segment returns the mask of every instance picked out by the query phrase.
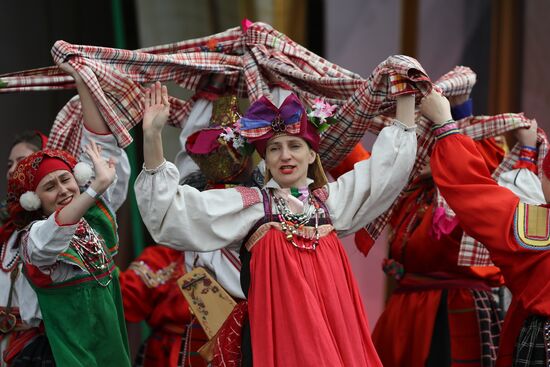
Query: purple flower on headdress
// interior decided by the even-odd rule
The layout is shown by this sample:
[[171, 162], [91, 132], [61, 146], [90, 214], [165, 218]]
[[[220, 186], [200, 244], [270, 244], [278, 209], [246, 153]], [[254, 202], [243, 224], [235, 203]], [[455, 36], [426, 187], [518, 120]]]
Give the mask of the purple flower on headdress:
[[317, 97], [314, 101], [313, 110], [308, 113], [308, 117], [313, 118], [315, 117], [320, 119], [321, 122], [324, 123], [328, 117], [332, 116], [337, 107], [336, 105], [332, 105]]

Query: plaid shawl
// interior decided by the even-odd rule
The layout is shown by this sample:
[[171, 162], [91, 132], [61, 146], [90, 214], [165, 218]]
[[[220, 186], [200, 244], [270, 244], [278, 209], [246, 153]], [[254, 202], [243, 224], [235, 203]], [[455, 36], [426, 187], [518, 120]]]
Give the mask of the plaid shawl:
[[[305, 104], [311, 106], [315, 98], [321, 97], [340, 108], [335, 116], [339, 123], [331, 126], [321, 137], [320, 156], [326, 170], [335, 167], [350, 151], [368, 130], [376, 135], [388, 122], [394, 112], [396, 96], [416, 90], [417, 100], [431, 92], [433, 85], [421, 66], [415, 59], [405, 56], [391, 56], [380, 64], [367, 79], [349, 71], [316, 55], [265, 23], [254, 23], [244, 32], [239, 26], [211, 36], [132, 51], [101, 47], [73, 45], [63, 41], [56, 42], [52, 49], [53, 61], [58, 64], [68, 60], [87, 84], [106, 122], [123, 148], [133, 141], [127, 131], [141, 121], [143, 114], [142, 100], [144, 91], [143, 83], [173, 81], [182, 88], [195, 90], [202, 75], [212, 73], [226, 74], [228, 86], [240, 97], [247, 98], [252, 102], [264, 95], [269, 95], [270, 86], [277, 83], [289, 86]], [[0, 93], [74, 88], [72, 79], [55, 66], [8, 74], [0, 75]], [[58, 114], [50, 134], [49, 147], [67, 150], [73, 154], [77, 154], [82, 128], [82, 112], [78, 97], [74, 97]], [[476, 78], [469, 68], [458, 67], [438, 81], [437, 85], [446, 96], [460, 95], [472, 88]], [[418, 148], [417, 159], [410, 178], [414, 178], [425, 162], [433, 142], [429, 121], [420, 116], [417, 121]], [[185, 101], [170, 97], [171, 108], [169, 124], [181, 127], [195, 100], [195, 97]], [[386, 224], [391, 214], [391, 209], [366, 228], [371, 238], [376, 239]]]
[[[270, 86], [276, 83], [287, 84], [306, 105], [312, 105], [315, 98], [324, 97], [331, 103], [342, 107], [339, 115], [341, 123], [333, 126], [324, 136], [321, 148], [323, 162], [329, 170], [348, 154], [352, 147], [342, 142], [358, 142], [368, 128], [366, 120], [395, 105], [395, 96], [413, 88], [414, 82], [419, 91], [418, 99], [431, 91], [432, 84], [417, 60], [404, 56], [393, 56], [382, 62], [367, 80], [314, 54], [266, 24], [256, 22], [244, 32], [238, 27], [207, 37], [133, 51], [101, 47], [73, 45], [63, 41], [56, 42], [52, 49], [53, 61], [58, 64], [68, 60], [87, 84], [106, 122], [123, 148], [133, 141], [127, 131], [142, 120], [143, 83], [175, 81], [180, 87], [193, 90], [197, 88], [201, 76], [210, 73], [225, 73], [228, 84], [239, 97], [248, 98], [252, 102], [264, 95], [269, 95]], [[2, 85], [0, 93], [74, 88], [73, 81], [56, 66], [0, 75]], [[59, 113], [50, 134], [50, 146], [76, 153], [82, 130], [80, 122], [82, 114], [78, 97], [74, 97]], [[180, 126], [191, 109], [195, 99], [183, 101], [171, 97], [171, 109], [169, 124]]]
[[[458, 121], [458, 126], [464, 134], [478, 140], [498, 136], [513, 130], [530, 126], [532, 121], [521, 114], [506, 113], [493, 116], [473, 116]], [[469, 94], [476, 82], [476, 75], [469, 67], [457, 66], [434, 83], [447, 97]], [[459, 255], [459, 265], [470, 266], [488, 266], [492, 264], [490, 260], [488, 251], [483, 245], [466, 234], [464, 234]], [[417, 123], [418, 146], [417, 157], [411, 178], [415, 177], [420, 168], [425, 164], [434, 141], [431, 131], [431, 122], [417, 113], [416, 125]], [[403, 193], [412, 189], [410, 180], [408, 185], [390, 209], [365, 228], [374, 241], [390, 219], [397, 202], [402, 199]], [[500, 174], [511, 169], [519, 157], [519, 146], [516, 146], [494, 172], [493, 176], [497, 181]], [[380, 115], [373, 118], [370, 131], [375, 133], [392, 122], [391, 116]], [[547, 140], [543, 131], [539, 129], [538, 140], [540, 144], [538, 164], [540, 168], [547, 151]], [[449, 207], [440, 194], [436, 193], [436, 200], [439, 206], [444, 207], [447, 217], [452, 218], [456, 215]], [[364, 246], [369, 244], [360, 244]]]
[[[517, 129], [529, 127], [534, 120], [526, 118], [523, 114], [506, 113], [492, 116], [471, 116], [458, 121], [457, 124], [462, 133], [469, 136], [475, 140], [479, 140], [498, 136]], [[457, 66], [434, 83], [448, 97], [470, 94], [476, 80], [476, 75], [469, 67]], [[461, 242], [458, 259], [458, 265], [467, 266], [492, 266], [489, 253], [485, 246], [464, 232]], [[418, 153], [412, 178], [424, 164], [434, 142], [430, 131], [431, 123], [418, 113], [417, 117]], [[516, 144], [493, 173], [492, 177], [497, 181], [501, 174], [512, 169], [519, 157], [520, 145]], [[389, 210], [366, 227], [367, 231], [373, 240], [390, 218], [396, 205], [393, 205]], [[542, 175], [542, 162], [548, 151], [548, 141], [543, 129], [538, 129], [538, 158], [539, 176]], [[450, 220], [456, 216], [437, 189], [436, 192], [436, 206], [445, 208], [446, 217]], [[381, 128], [391, 123], [391, 117], [383, 115], [374, 118], [375, 123], [373, 127]], [[403, 193], [412, 189], [410, 180], [408, 185], [394, 204], [401, 200]]]

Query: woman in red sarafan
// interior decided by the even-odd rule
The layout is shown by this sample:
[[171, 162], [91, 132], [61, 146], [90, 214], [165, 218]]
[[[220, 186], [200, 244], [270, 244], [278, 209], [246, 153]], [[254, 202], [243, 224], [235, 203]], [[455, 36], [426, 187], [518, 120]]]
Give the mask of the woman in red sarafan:
[[156, 240], [186, 250], [208, 251], [223, 247], [239, 248], [244, 239], [244, 251], [249, 254], [249, 285], [244, 287], [247, 292], [252, 361], [255, 366], [381, 366], [370, 337], [366, 317], [358, 290], [345, 253], [336, 233], [343, 235], [354, 233], [386, 210], [406, 183], [414, 162], [416, 142], [414, 123], [414, 97], [398, 96], [397, 121], [382, 130], [373, 148], [371, 158], [356, 164], [353, 170], [341, 176], [336, 182], [327, 183], [317, 153], [320, 138], [315, 128], [307, 118], [304, 108], [296, 95], [277, 87], [271, 92], [271, 100], [263, 97], [254, 102], [240, 121], [240, 131], [265, 159], [267, 179], [263, 189], [241, 187], [200, 192], [186, 185], [177, 186], [179, 175], [175, 166], [164, 160], [160, 133], [169, 113], [167, 94], [156, 84], [146, 100], [146, 109], [143, 127], [146, 140], [144, 145], [145, 167], [136, 182], [136, 192], [141, 213], [148, 228]]
[[[433, 366], [490, 366], [495, 362], [502, 319], [496, 302], [493, 297], [491, 288], [503, 285], [502, 275], [497, 267], [480, 267], [458, 266], [458, 258], [463, 231], [456, 219], [450, 220], [444, 215], [444, 208], [438, 206], [435, 186], [428, 165], [394, 213], [390, 221], [390, 253], [383, 266], [385, 272], [396, 279], [397, 284], [373, 332], [373, 340], [384, 366], [416, 367]], [[492, 172], [504, 157], [504, 151], [493, 138], [476, 141], [477, 150]], [[453, 117], [457, 120], [472, 115], [471, 99], [453, 108]]]

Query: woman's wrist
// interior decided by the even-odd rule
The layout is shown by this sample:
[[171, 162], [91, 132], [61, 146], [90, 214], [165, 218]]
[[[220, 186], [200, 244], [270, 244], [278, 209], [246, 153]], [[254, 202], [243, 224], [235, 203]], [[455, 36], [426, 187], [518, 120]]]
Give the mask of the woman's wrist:
[[450, 112], [448, 113], [443, 113], [438, 116], [435, 116], [432, 122], [437, 125], [443, 125], [452, 122], [454, 122], [454, 120]]
[[75, 84], [78, 86], [85, 86], [84, 82], [82, 78], [78, 73], [75, 72], [72, 74], [69, 75], [74, 79]]
[[167, 161], [163, 156], [162, 160], [145, 160], [144, 164], [143, 165], [143, 171], [149, 174], [154, 174], [158, 172], [163, 169], [166, 165]]
[[162, 139], [162, 129], [161, 129], [154, 127], [150, 127], [146, 129], [143, 129], [143, 136], [144, 140], [149, 142], [153, 141], [157, 141]]
[[98, 198], [102, 195], [101, 194], [95, 191], [92, 187], [93, 186], [88, 186], [88, 187], [83, 193], [87, 194], [88, 195], [92, 198], [95, 199], [100, 199]]
[[531, 138], [522, 139], [518, 140], [519, 145], [520, 143], [521, 149], [530, 149], [536, 151], [537, 151], [537, 137], [536, 135]]
[[396, 113], [396, 119], [408, 127], [413, 127], [415, 124], [415, 98], [413, 93], [408, 95], [397, 96]]
[[90, 188], [98, 195], [102, 195], [107, 189], [110, 185], [111, 184], [110, 180], [100, 178], [96, 178], [90, 183], [89, 188]]

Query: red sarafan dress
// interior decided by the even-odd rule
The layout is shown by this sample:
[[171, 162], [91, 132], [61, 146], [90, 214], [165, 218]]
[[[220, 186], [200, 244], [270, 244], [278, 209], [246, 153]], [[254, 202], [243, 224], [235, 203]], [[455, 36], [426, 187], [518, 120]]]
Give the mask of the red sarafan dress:
[[155, 245], [146, 247], [142, 254], [130, 265], [129, 269], [121, 273], [120, 278], [125, 317], [128, 322], [135, 322], [146, 321], [152, 330], [151, 334], [142, 346], [135, 361], [134, 365], [148, 367], [169, 366], [206, 366], [207, 364], [197, 351], [208, 340], [201, 327], [191, 314], [187, 303], [176, 283], [177, 279], [185, 273], [185, 253], [163, 246]]
[[[498, 267], [470, 267], [457, 265], [463, 229], [455, 224], [450, 224], [450, 231], [434, 233], [434, 213], [436, 209], [435, 186], [429, 176], [418, 180], [414, 188], [408, 193], [390, 221], [390, 255], [384, 269], [399, 280], [373, 332], [373, 340], [384, 366], [397, 366], [424, 367], [429, 358], [444, 358], [453, 366], [483, 366], [495, 360], [501, 323], [501, 319], [490, 288], [503, 285], [503, 279]], [[503, 150], [491, 139], [475, 143], [480, 153], [492, 171], [497, 167], [504, 155]], [[482, 339], [482, 333], [490, 337]]]
[[[373, 147], [371, 158], [354, 164], [354, 169], [321, 188], [326, 197], [318, 200], [326, 206], [324, 218], [331, 222], [319, 226], [319, 243], [315, 250], [295, 247], [287, 239], [288, 233], [283, 232], [279, 216], [268, 218], [270, 213], [284, 213], [272, 206], [272, 194], [289, 203], [292, 215], [303, 216], [312, 208], [308, 200], [302, 207], [292, 208], [292, 202], [298, 200], [271, 179], [262, 189], [239, 187], [229, 189], [200, 191], [186, 185], [178, 186], [179, 173], [173, 164], [167, 162], [153, 170], [142, 172], [136, 181], [136, 194], [139, 198], [138, 203], [144, 222], [155, 240], [161, 243], [169, 243], [178, 249], [204, 252], [224, 248], [239, 248], [245, 240], [250, 257], [250, 287], [244, 289], [248, 296], [253, 363], [255, 367], [312, 366], [351, 367], [382, 366], [370, 337], [364, 309], [348, 260], [337, 235], [350, 235], [371, 222], [389, 208], [407, 181], [414, 163], [416, 144], [415, 130], [397, 122], [382, 129]], [[315, 226], [311, 223], [300, 230], [313, 237]], [[257, 226], [266, 217], [267, 222]], [[264, 198], [267, 191], [270, 200]]]
[[460, 134], [455, 134], [444, 137], [436, 143], [431, 159], [431, 165], [435, 182], [450, 206], [455, 212], [464, 230], [485, 245], [489, 251], [494, 264], [500, 267], [507, 286], [513, 295], [512, 302], [506, 316], [501, 335], [499, 353], [496, 366], [512, 366], [515, 346], [523, 324], [530, 315], [550, 318], [550, 247], [548, 217], [549, 211], [548, 207], [525, 204], [511, 191], [496, 184], [482, 159], [478, 157], [475, 145], [471, 139]]
[[[320, 219], [319, 226], [320, 236], [319, 243], [315, 249], [306, 249], [312, 242], [296, 238], [296, 244], [305, 248], [297, 248], [288, 241], [285, 234], [275, 224], [280, 222], [280, 217], [271, 213], [270, 196], [264, 192], [264, 202], [265, 216], [258, 223], [245, 245], [251, 253], [250, 268], [250, 285], [248, 293], [248, 305], [253, 351], [254, 366], [381, 366], [380, 362], [371, 340], [367, 319], [361, 299], [345, 250], [332, 227], [328, 216]], [[289, 334], [289, 324], [295, 332]]]

